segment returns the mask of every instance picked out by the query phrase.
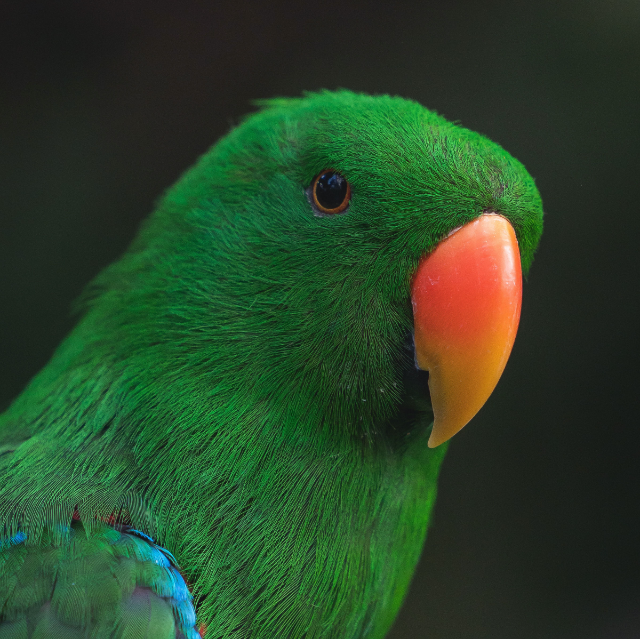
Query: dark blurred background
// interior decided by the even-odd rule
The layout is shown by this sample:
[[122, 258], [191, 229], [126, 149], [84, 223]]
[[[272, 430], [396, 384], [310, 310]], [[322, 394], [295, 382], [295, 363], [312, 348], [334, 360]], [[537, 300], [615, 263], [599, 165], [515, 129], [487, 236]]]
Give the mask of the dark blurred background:
[[74, 323], [68, 309], [86, 282], [123, 251], [160, 193], [247, 111], [253, 98], [299, 94], [303, 89], [344, 88], [409, 97], [496, 140], [524, 163], [536, 179], [546, 207], [545, 235], [525, 289], [522, 323], [513, 355], [498, 389], [472, 424], [453, 440], [443, 471], [434, 523], [408, 599], [391, 635], [392, 639], [640, 638], [640, 588], [638, 374], [638, 249], [640, 225], [639, 186], [640, 4], [637, 0], [564, 0], [552, 2], [338, 2], [334, 3], [71, 0], [62, 3], [29, 1], [0, 3], [0, 406], [6, 405], [41, 366]]

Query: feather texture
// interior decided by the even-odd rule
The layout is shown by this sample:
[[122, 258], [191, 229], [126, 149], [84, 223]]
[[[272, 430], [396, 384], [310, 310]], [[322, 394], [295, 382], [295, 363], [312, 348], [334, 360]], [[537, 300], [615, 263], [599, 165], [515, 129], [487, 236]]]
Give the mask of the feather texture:
[[196, 618], [191, 596], [171, 554], [154, 544], [151, 539], [136, 531], [122, 532], [104, 525], [88, 538], [82, 525], [75, 525], [59, 532], [57, 543], [52, 536], [42, 536], [37, 545], [27, 544], [27, 535], [19, 534], [0, 545], [0, 582], [4, 587], [0, 595], [2, 618], [0, 625], [0, 638], [31, 639], [82, 639], [86, 637], [134, 639], [201, 639], [195, 628]]

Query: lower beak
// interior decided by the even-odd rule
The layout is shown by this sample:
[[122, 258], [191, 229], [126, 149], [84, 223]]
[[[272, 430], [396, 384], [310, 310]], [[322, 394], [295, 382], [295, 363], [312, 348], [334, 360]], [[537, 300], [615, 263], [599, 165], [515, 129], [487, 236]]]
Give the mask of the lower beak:
[[429, 387], [434, 415], [434, 423], [428, 445], [433, 448], [448, 440], [468, 423], [482, 407], [494, 389], [504, 369], [514, 342], [520, 317], [522, 281], [519, 251], [514, 229], [505, 218], [495, 214], [485, 214], [455, 231], [437, 245], [433, 251], [421, 259], [412, 283], [411, 294], [413, 308], [416, 361], [419, 368], [429, 371]]

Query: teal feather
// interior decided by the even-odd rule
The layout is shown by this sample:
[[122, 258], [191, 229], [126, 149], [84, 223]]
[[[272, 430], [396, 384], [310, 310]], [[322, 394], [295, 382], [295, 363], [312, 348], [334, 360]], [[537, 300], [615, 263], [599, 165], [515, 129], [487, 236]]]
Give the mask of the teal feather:
[[136, 639], [199, 639], [192, 599], [184, 581], [168, 554], [154, 544], [150, 538], [138, 538], [133, 532], [120, 531], [104, 525], [89, 538], [81, 524], [67, 530], [66, 539], [58, 544], [51, 537], [42, 537], [37, 545], [27, 544], [24, 534], [21, 541], [4, 544], [0, 553], [0, 582], [4, 586], [0, 599], [1, 618], [0, 636], [48, 639], [78, 637], [118, 637]]
[[[110, 572], [117, 548], [104, 524], [116, 512], [175, 554], [193, 590], [200, 621], [208, 627], [209, 637], [380, 638], [387, 632], [402, 601], [425, 538], [446, 445], [429, 450], [430, 410], [412, 405], [402, 378], [411, 361], [402, 346], [413, 325], [408, 286], [419, 259], [450, 231], [489, 210], [507, 217], [516, 231], [525, 272], [529, 267], [542, 230], [542, 206], [535, 184], [522, 165], [494, 143], [443, 118], [413, 102], [386, 96], [373, 97], [342, 91], [269, 101], [217, 144], [167, 192], [126, 254], [96, 278], [80, 301], [80, 323], [0, 420], [0, 522], [7, 540], [23, 532], [28, 539], [3, 549], [0, 590], [15, 593], [0, 606], [0, 634], [20, 636], [42, 623], [52, 637], [68, 619], [138, 637], [142, 601], [134, 598], [117, 623], [117, 599], [130, 591], [136, 577], [162, 594], [167, 570], [139, 551], [140, 539], [126, 541], [135, 569], [118, 555], [122, 572]], [[352, 199], [346, 214], [315, 217], [304, 192], [316, 174], [328, 167], [341, 172], [351, 183]], [[46, 600], [52, 573], [78, 570], [87, 593], [44, 605], [33, 619], [26, 612]], [[162, 625], [167, 605], [172, 618], [192, 622], [182, 591], [172, 604], [160, 593], [152, 616]], [[66, 529], [76, 514], [84, 528], [71, 539]], [[90, 576], [98, 569], [104, 578], [99, 597]]]

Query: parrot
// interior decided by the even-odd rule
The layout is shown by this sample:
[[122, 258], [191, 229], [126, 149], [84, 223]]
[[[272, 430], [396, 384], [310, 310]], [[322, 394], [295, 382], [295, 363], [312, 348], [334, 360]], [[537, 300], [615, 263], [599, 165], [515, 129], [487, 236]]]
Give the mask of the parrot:
[[520, 315], [523, 275], [527, 275], [542, 232], [542, 201], [534, 181], [523, 165], [494, 142], [406, 98], [351, 92], [345, 89], [262, 100], [165, 193], [125, 253], [90, 281], [76, 305], [77, 325], [0, 418], [0, 639], [54, 638], [205, 639], [383, 639], [402, 604], [424, 544], [436, 496], [438, 475], [450, 438], [471, 420], [492, 393], [511, 353]]

